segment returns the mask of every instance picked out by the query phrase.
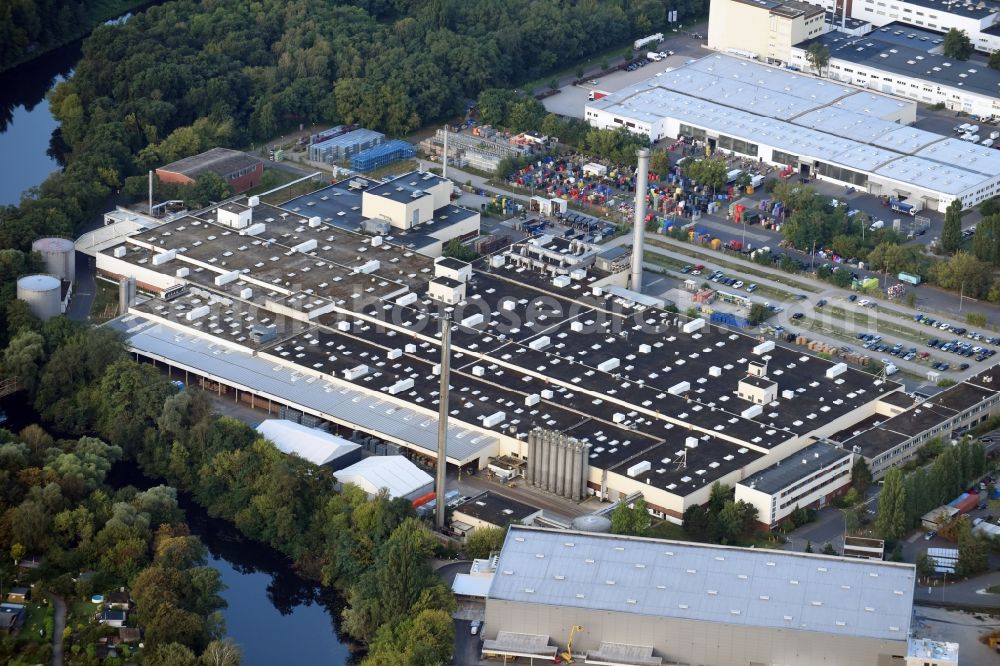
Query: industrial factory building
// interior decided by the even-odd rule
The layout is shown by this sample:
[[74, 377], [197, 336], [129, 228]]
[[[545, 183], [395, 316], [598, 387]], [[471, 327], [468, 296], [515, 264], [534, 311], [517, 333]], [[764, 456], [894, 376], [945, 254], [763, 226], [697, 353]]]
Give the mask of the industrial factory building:
[[727, 55], [714, 54], [586, 104], [585, 117], [591, 125], [601, 128], [623, 127], [656, 140], [688, 137], [706, 142], [709, 146], [782, 166], [792, 166], [800, 175], [820, 178], [880, 195], [888, 195], [921, 202], [925, 208], [942, 212], [956, 198], [967, 208], [1000, 193], [1000, 152], [982, 146], [906, 126], [915, 121], [915, 103]]
[[502, 547], [487, 595], [483, 656], [516, 657], [549, 661], [566, 651], [571, 640], [573, 659], [588, 664], [698, 664], [706, 666], [789, 665], [861, 666], [922, 665], [929, 645], [915, 645], [911, 655], [910, 635], [915, 578], [914, 565], [890, 563], [763, 549], [751, 549], [513, 526]]
[[[436, 177], [410, 173], [388, 183], [345, 184], [280, 207], [256, 201], [231, 202], [144, 228], [113, 224], [127, 233], [96, 236], [86, 244], [104, 278], [129, 278], [155, 298], [128, 305], [127, 314], [112, 322], [136, 358], [157, 364], [172, 376], [277, 416], [285, 409], [328, 424], [332, 433], [355, 442], [377, 439], [427, 463], [437, 459], [442, 312], [449, 312], [452, 348], [446, 462], [474, 471], [506, 459], [534, 488], [574, 500], [595, 495], [605, 501], [641, 494], [654, 514], [679, 523], [686, 508], [707, 501], [714, 482], [733, 485], [801, 452], [816, 441], [886, 423], [913, 402], [896, 383], [815, 356], [671, 312], [627, 289], [629, 260], [602, 261], [602, 247], [547, 235], [529, 239], [471, 265], [454, 259], [432, 258], [401, 244], [414, 233], [394, 226], [433, 207], [452, 185]], [[336, 224], [355, 205], [363, 216], [384, 213], [393, 234], [369, 237]], [[954, 412], [953, 420], [984, 416], [986, 412]], [[341, 216], [323, 207], [344, 197]], [[367, 196], [391, 199], [369, 203]]]
[[181, 159], [156, 169], [156, 174], [161, 182], [183, 185], [192, 185], [198, 176], [204, 173], [215, 173], [228, 183], [236, 193], [241, 193], [258, 185], [263, 175], [263, 161], [245, 152], [217, 147], [199, 154]]

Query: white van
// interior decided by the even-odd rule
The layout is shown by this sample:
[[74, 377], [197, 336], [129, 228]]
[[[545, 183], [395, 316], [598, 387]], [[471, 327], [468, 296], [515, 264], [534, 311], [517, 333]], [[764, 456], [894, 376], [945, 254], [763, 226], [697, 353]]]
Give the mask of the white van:
[[976, 134], [973, 134], [969, 140], [969, 141], [973, 143], [978, 143], [981, 139], [980, 135]]
[[990, 138], [989, 138], [982, 141], [981, 144], [982, 145], [989, 148], [993, 147], [994, 143], [994, 139]]
[[995, 140], [999, 138], [1000, 138], [1000, 131], [992, 131], [989, 136], [990, 139], [994, 139]]
[[470, 630], [470, 635], [478, 635], [479, 632], [482, 625], [482, 620], [476, 620], [471, 623]]
[[978, 132], [980, 128], [979, 125], [971, 125], [967, 130], [967, 132], [974, 134]]

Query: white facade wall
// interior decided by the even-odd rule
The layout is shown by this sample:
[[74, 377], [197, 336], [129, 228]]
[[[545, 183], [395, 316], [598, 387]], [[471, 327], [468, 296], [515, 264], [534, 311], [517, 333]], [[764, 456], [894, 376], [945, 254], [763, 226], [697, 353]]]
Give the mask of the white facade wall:
[[[977, 116], [990, 116], [1000, 114], [1000, 96], [989, 96], [954, 86], [943, 85], [923, 79], [904, 75], [879, 69], [867, 64], [859, 64], [833, 57], [825, 73], [826, 77], [846, 83], [928, 104], [942, 103], [950, 110], [963, 112]], [[806, 71], [810, 70], [804, 49], [793, 47], [791, 51], [791, 63]]]
[[[790, 488], [785, 488], [773, 493], [767, 493], [740, 483], [735, 486], [735, 499], [745, 501], [755, 506], [758, 511], [758, 522], [776, 526], [798, 508], [809, 506], [850, 483], [853, 454], [848, 451], [841, 459], [792, 484]], [[788, 465], [801, 464], [797, 458], [793, 456], [786, 459]]]
[[[855, 170], [868, 176], [869, 184], [868, 191], [873, 194], [893, 194], [897, 191], [906, 192], [912, 197], [924, 199], [925, 207], [943, 213], [954, 198], [960, 198], [966, 208], [994, 196], [1000, 189], [1000, 174], [992, 184], [981, 191], [967, 191], [955, 196], [919, 187], [859, 169]], [[643, 121], [631, 118], [625, 118], [607, 111], [587, 106], [585, 110], [585, 119], [594, 127], [615, 129], [623, 126], [635, 132], [649, 135], [652, 140], [670, 139], [678, 137], [680, 131], [680, 122], [673, 118], [661, 118]], [[773, 165], [784, 166], [784, 162], [773, 159], [773, 151], [782, 149], [758, 142], [758, 156], [762, 161]], [[818, 174], [811, 168], [811, 176], [841, 185], [854, 187], [854, 184], [841, 181]], [[691, 125], [705, 130], [710, 138], [717, 138], [720, 133], [726, 134], [724, 129], [704, 127]], [[811, 167], [818, 161], [826, 161], [804, 154], [799, 154], [801, 161]]]
[[400, 229], [408, 229], [412, 227], [415, 219], [419, 223], [427, 222], [433, 218], [435, 196], [426, 196], [400, 201], [387, 197], [380, 196], [366, 191], [362, 195], [362, 214], [365, 218], [388, 221], [392, 227]]

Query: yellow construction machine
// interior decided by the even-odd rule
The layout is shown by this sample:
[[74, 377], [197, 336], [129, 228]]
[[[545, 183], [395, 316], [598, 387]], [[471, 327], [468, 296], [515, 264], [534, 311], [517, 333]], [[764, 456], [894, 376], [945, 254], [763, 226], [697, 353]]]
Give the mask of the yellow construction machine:
[[570, 664], [574, 663], [572, 652], [572, 646], [574, 637], [576, 633], [583, 630], [583, 626], [579, 625], [573, 625], [570, 632], [566, 650], [560, 655], [562, 660], [561, 663]]

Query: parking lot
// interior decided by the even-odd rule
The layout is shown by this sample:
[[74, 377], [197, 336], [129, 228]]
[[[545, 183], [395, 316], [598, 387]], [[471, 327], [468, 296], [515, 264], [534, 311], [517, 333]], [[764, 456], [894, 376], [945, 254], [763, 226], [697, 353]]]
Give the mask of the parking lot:
[[661, 45], [642, 50], [638, 55], [644, 57], [647, 50], [674, 51], [676, 54], [658, 62], [651, 62], [633, 71], [622, 70], [591, 80], [597, 82], [578, 85], [566, 85], [560, 89], [560, 93], [543, 99], [543, 104], [548, 111], [567, 117], [584, 118], [584, 109], [591, 90], [614, 92], [647, 79], [657, 74], [677, 67], [694, 58], [700, 58], [710, 53], [702, 47], [703, 41], [681, 33], [670, 33]]

